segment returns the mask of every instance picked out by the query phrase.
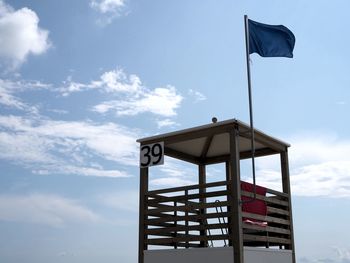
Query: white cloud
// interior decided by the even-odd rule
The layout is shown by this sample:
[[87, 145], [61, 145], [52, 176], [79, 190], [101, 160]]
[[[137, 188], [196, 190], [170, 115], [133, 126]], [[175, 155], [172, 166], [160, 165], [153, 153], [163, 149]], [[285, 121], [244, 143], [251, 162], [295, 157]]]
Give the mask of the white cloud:
[[[303, 196], [317, 196], [340, 197], [350, 197], [350, 141], [338, 139], [335, 135], [309, 133], [295, 136], [289, 140], [291, 142], [290, 155], [290, 169], [292, 189], [293, 194]], [[276, 188], [278, 184], [276, 180], [280, 177], [280, 172], [278, 167], [270, 162], [270, 161], [257, 161], [259, 181], [263, 184]]]
[[159, 87], [154, 89], [150, 89], [143, 86], [139, 76], [131, 74], [128, 77], [123, 70], [120, 69], [116, 70], [108, 71], [102, 74], [99, 80], [94, 80], [87, 84], [74, 82], [69, 78], [64, 84], [65, 85], [57, 90], [64, 96], [67, 96], [75, 92], [80, 92], [90, 90], [99, 90], [110, 94], [119, 98], [117, 99], [112, 99], [93, 106], [92, 110], [99, 113], [115, 112], [119, 116], [132, 116], [143, 113], [149, 112], [158, 115], [168, 117], [176, 115], [176, 110], [180, 105], [183, 99], [183, 98], [177, 91], [175, 87], [169, 85], [165, 87]]
[[333, 252], [328, 258], [311, 258], [303, 257], [299, 259], [300, 262], [305, 263], [350, 263], [350, 249], [343, 248], [337, 247], [336, 246], [332, 248]]
[[53, 195], [41, 194], [30, 194], [25, 196], [13, 195], [0, 195], [0, 220], [7, 221], [29, 223], [42, 224], [54, 227], [62, 227], [70, 223], [94, 223], [98, 222], [102, 219], [92, 211], [78, 203], [77, 201]]
[[339, 105], [346, 105], [346, 102], [344, 101], [337, 101], [336, 104]]
[[168, 86], [164, 88], [157, 88], [153, 90], [149, 91], [145, 91], [142, 95], [135, 97], [130, 97], [126, 100], [113, 100], [104, 102], [95, 106], [94, 106], [93, 110], [100, 113], [104, 113], [108, 111], [115, 111], [117, 115], [122, 116], [134, 116], [143, 113], [149, 112], [158, 115], [168, 117], [177, 115], [175, 110], [180, 106], [182, 99], [181, 95], [178, 95], [175, 88], [171, 86]]
[[119, 12], [121, 8], [125, 6], [125, 0], [94, 0], [90, 1], [90, 6], [95, 9], [102, 13], [114, 13]]
[[196, 102], [203, 101], [207, 99], [205, 95], [198, 91], [192, 89], [191, 88], [188, 92], [189, 95], [194, 98], [194, 102]]
[[[0, 104], [4, 105], [11, 108], [15, 108], [23, 110], [28, 107], [27, 106], [27, 105], [21, 101], [21, 100], [13, 95], [10, 91], [5, 88], [1, 86], [0, 86]], [[1, 79], [0, 81], [1, 82]], [[0, 84], [1, 85], [1, 83]]]
[[188, 185], [192, 184], [196, 184], [198, 181], [197, 170], [196, 172], [195, 166], [186, 164], [182, 162], [169, 157], [165, 157], [165, 165], [157, 167], [155, 167], [156, 169], [154, 172], [155, 177], [149, 180], [152, 187], [170, 187]]
[[167, 178], [163, 178], [153, 179], [149, 182], [154, 186], [159, 187], [172, 187], [183, 186], [187, 185], [196, 184], [192, 181], [188, 180], [174, 177], [174, 178], [169, 177]]
[[350, 248], [348, 249], [337, 247], [333, 247], [334, 250], [336, 254], [338, 259], [342, 262], [350, 262]]
[[45, 53], [50, 46], [50, 43], [48, 38], [49, 32], [39, 27], [39, 19], [36, 13], [28, 8], [25, 7], [15, 11], [13, 8], [2, 1], [0, 1], [0, 57], [7, 62], [14, 68], [22, 64], [30, 54], [37, 55]]
[[64, 96], [68, 96], [73, 93], [97, 89], [103, 91], [107, 93], [127, 93], [137, 95], [141, 93], [142, 87], [141, 81], [137, 75], [132, 74], [128, 76], [122, 69], [118, 69], [114, 70], [108, 71], [102, 74], [99, 80], [95, 80], [90, 82], [86, 84], [72, 81], [72, 78], [70, 77], [65, 81], [63, 86], [57, 90]]
[[157, 122], [158, 128], [169, 127], [177, 126], [178, 124], [174, 121], [170, 119], [164, 119], [162, 120], [158, 120]]
[[21, 99], [14, 95], [16, 92], [20, 92], [24, 91], [46, 89], [51, 85], [36, 81], [15, 81], [3, 79], [0, 79], [0, 104], [10, 108], [14, 108], [20, 110], [36, 113], [38, 112], [38, 107], [30, 105], [22, 101]]
[[126, 172], [114, 169], [107, 170], [100, 166], [90, 164], [96, 159], [101, 158], [105, 161], [107, 160], [124, 165], [137, 165], [138, 149], [135, 141], [137, 137], [136, 133], [123, 126], [111, 123], [101, 125], [90, 122], [81, 122], [55, 121], [41, 118], [27, 119], [23, 117], [13, 116], [0, 116], [0, 153], [0, 158], [21, 164], [39, 174], [55, 173], [76, 174], [90, 176], [121, 177], [125, 177], [129, 176]]
[[102, 25], [103, 26], [110, 24], [115, 18], [123, 14], [125, 10], [126, 4], [126, 0], [91, 0], [90, 3], [90, 7], [97, 11], [98, 12], [104, 16], [98, 20], [97, 19], [98, 24]]

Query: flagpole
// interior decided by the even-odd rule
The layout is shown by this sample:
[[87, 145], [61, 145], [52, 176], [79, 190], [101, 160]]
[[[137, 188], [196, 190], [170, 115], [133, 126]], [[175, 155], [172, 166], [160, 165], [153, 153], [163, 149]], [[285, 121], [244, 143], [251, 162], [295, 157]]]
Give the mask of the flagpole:
[[253, 189], [254, 197], [253, 199], [248, 201], [254, 201], [256, 198], [256, 187], [255, 166], [255, 138], [254, 133], [253, 114], [252, 101], [251, 80], [250, 64], [249, 49], [249, 35], [248, 16], [244, 14], [245, 30], [246, 54], [247, 74], [248, 84], [249, 106], [250, 125], [251, 131], [251, 149], [252, 165], [253, 185]]

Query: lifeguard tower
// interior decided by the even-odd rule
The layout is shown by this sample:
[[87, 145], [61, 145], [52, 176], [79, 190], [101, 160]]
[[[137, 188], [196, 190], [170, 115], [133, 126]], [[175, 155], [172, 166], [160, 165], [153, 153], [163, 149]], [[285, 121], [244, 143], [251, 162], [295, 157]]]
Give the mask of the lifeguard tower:
[[[255, 156], [259, 157], [271, 155], [279, 155], [281, 170], [281, 191], [260, 186], [255, 186], [241, 181], [241, 174], [240, 164], [241, 160], [251, 158], [251, 130], [248, 125], [235, 119], [192, 128], [154, 136], [137, 140], [141, 145], [139, 241], [139, 263], [280, 263], [295, 263], [295, 257], [291, 197], [288, 161], [288, 150], [289, 144], [267, 135], [258, 130], [254, 130], [255, 138]], [[149, 191], [149, 166], [164, 162], [163, 154], [179, 160], [193, 164], [198, 167], [198, 184]], [[206, 178], [206, 165], [224, 163], [226, 172], [226, 180], [207, 183]]]

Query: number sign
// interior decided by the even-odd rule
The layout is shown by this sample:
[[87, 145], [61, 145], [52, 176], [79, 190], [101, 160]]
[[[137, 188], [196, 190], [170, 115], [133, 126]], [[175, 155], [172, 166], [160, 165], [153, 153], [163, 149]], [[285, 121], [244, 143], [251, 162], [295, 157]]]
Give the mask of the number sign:
[[145, 145], [142, 145], [140, 149], [140, 166], [141, 168], [158, 165], [164, 164], [164, 142], [161, 142], [157, 143]]

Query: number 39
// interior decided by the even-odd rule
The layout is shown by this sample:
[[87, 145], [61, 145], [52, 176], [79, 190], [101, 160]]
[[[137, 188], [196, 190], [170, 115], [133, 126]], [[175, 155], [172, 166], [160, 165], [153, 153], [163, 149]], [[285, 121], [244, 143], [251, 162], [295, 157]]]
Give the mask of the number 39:
[[162, 142], [153, 144], [147, 145], [145, 145], [141, 146], [140, 153], [140, 165], [141, 167], [145, 167], [162, 164], [164, 163], [164, 144], [165, 143]]

